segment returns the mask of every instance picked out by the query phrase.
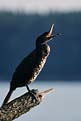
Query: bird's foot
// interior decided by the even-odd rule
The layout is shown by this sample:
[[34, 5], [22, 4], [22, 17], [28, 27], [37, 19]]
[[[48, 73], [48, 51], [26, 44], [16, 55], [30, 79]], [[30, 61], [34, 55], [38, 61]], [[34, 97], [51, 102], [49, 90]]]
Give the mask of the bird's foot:
[[38, 101], [37, 97], [38, 91], [38, 89], [33, 89], [29, 91], [29, 92], [33, 98], [34, 101], [34, 98], [37, 102]]
[[34, 98], [37, 102], [38, 100], [37, 99], [38, 89], [32, 89], [31, 91], [26, 83], [26, 87], [28, 91], [33, 98], [34, 101]]

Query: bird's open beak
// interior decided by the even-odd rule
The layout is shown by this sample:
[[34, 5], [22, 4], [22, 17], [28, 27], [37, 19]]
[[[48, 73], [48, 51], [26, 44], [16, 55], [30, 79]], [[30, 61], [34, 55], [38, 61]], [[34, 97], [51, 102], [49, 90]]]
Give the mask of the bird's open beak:
[[47, 36], [45, 37], [50, 38], [54, 35], [52, 35], [54, 27], [54, 24], [52, 24], [51, 28]]
[[52, 24], [51, 28], [47, 36], [45, 37], [52, 39], [56, 36], [58, 36], [62, 34], [60, 33], [53, 34], [54, 26], [54, 24]]

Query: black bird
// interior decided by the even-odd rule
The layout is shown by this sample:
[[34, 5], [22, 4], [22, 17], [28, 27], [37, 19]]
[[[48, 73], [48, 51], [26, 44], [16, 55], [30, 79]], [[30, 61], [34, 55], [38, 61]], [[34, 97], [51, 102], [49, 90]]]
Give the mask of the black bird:
[[23, 60], [18, 66], [13, 74], [12, 79], [10, 85], [10, 89], [2, 105], [2, 106], [6, 104], [8, 101], [13, 91], [18, 87], [26, 86], [28, 90], [29, 91], [30, 91], [29, 87], [27, 86], [31, 83], [36, 79], [43, 67], [46, 61], [48, 56], [49, 56], [50, 52], [50, 48], [48, 44], [47, 43], [57, 35], [59, 35], [59, 33], [54, 35], [52, 35], [54, 24], [53, 24], [50, 30], [50, 31], [44, 33], [40, 36], [37, 38], [36, 43], [36, 48], [27, 56], [23, 59]]

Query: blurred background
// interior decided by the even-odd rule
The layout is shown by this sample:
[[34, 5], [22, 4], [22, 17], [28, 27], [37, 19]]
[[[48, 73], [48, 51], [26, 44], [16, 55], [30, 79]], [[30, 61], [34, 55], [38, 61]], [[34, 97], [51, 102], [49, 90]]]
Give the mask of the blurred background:
[[[55, 95], [54, 93], [47, 97], [46, 101], [37, 108], [33, 110], [27, 114], [20, 117], [17, 121], [23, 120], [24, 121], [27, 119], [31, 121], [38, 120], [40, 121], [40, 115], [42, 118], [42, 120], [53, 121], [81, 121], [81, 104], [80, 106], [81, 98], [81, 44], [81, 1], [79, 0], [67, 0], [69, 1], [63, 0], [50, 0], [46, 1], [46, 0], [42, 1], [34, 0], [36, 1], [30, 0], [0, 0], [0, 105], [6, 95], [9, 88], [9, 83], [12, 77], [12, 75], [15, 70], [15, 69], [25, 56], [27, 56], [34, 48], [35, 50], [35, 44], [36, 38], [44, 32], [48, 31], [52, 24], [54, 23], [54, 33], [58, 33], [58, 32], [62, 33], [62, 36], [56, 38], [49, 43], [51, 50], [51, 52], [46, 64], [44, 68], [34, 83], [29, 86], [32, 88], [36, 88], [36, 87], [41, 90], [48, 88], [53, 87], [57, 90], [56, 91]], [[12, 99], [26, 92], [26, 88], [20, 88], [13, 94], [11, 99]]]

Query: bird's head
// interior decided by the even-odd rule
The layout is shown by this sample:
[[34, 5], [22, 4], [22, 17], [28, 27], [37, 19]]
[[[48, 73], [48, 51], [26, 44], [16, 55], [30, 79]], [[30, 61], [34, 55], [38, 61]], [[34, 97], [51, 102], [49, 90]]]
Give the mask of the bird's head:
[[52, 24], [50, 31], [44, 33], [40, 36], [37, 38], [36, 43], [36, 47], [40, 47], [42, 45], [46, 44], [56, 36], [61, 35], [60, 33], [55, 34], [51, 34], [53, 33], [54, 24]]

